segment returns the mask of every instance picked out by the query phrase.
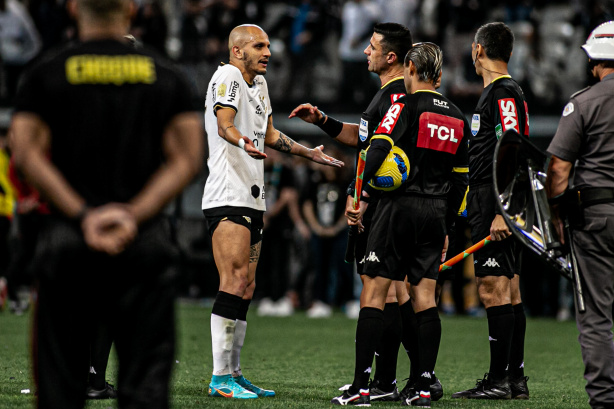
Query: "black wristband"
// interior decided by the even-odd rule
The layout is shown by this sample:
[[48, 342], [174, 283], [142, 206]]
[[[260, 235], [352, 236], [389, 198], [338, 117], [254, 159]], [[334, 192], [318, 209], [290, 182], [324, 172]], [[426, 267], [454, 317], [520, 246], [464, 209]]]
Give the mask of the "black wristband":
[[316, 125], [332, 138], [336, 138], [341, 132], [343, 127], [343, 123], [331, 117], [326, 115], [321, 111], [319, 111], [323, 114], [323, 118], [326, 121], [322, 123], [319, 123], [323, 121], [318, 122]]

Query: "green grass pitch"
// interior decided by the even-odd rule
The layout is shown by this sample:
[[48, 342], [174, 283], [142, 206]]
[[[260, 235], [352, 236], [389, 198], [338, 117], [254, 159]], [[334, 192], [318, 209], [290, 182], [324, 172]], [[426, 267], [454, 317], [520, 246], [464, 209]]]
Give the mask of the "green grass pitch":
[[[253, 312], [249, 313], [247, 339], [243, 351], [242, 367], [245, 375], [257, 385], [276, 390], [278, 397], [241, 402], [205, 396], [211, 373], [211, 359], [209, 319], [210, 309], [196, 304], [180, 303], [177, 316], [178, 347], [172, 387], [172, 402], [175, 409], [209, 408], [331, 408], [330, 399], [338, 394], [338, 387], [351, 382], [353, 374], [355, 321], [337, 312], [331, 319], [308, 319], [303, 312], [288, 318], [259, 317]], [[451, 393], [474, 386], [476, 378], [481, 378], [488, 368], [488, 346], [487, 323], [486, 318], [442, 317], [442, 340], [436, 371], [444, 386], [444, 398], [432, 404], [432, 408], [588, 408], [587, 396], [584, 390], [583, 369], [575, 324], [571, 322], [560, 323], [550, 319], [528, 319], [525, 359], [531, 397], [529, 401], [464, 401], [450, 399]], [[34, 390], [29, 364], [29, 338], [30, 314], [19, 317], [5, 311], [0, 314], [0, 409], [33, 408], [34, 395], [20, 393], [25, 389]], [[409, 368], [407, 356], [401, 348], [397, 373], [400, 387], [404, 387]], [[117, 408], [114, 401], [89, 402], [87, 408]], [[106, 374], [112, 384], [116, 375], [115, 359], [113, 355]], [[380, 408], [398, 407], [400, 402], [376, 403], [371, 406]]]

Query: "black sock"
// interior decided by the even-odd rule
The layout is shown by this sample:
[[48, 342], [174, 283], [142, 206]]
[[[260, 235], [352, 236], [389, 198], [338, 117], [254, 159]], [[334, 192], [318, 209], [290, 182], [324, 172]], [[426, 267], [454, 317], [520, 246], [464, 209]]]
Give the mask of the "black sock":
[[387, 392], [394, 390], [396, 379], [396, 371], [399, 347], [400, 347], [402, 330], [401, 325], [401, 320], [398, 302], [386, 303], [383, 313], [384, 325], [381, 338], [376, 349], [376, 357], [375, 355], [376, 369], [374, 379], [379, 381], [382, 389]]
[[101, 390], [105, 388], [106, 384], [106, 369], [113, 340], [111, 335], [107, 327], [99, 324], [92, 334], [92, 338], [90, 346], [90, 362], [89, 385], [96, 390]]
[[410, 380], [417, 380], [419, 373], [419, 366], [418, 361], [419, 353], [418, 330], [418, 323], [410, 300], [399, 307], [402, 321], [402, 342], [410, 361], [411, 366], [410, 375]]
[[356, 359], [354, 380], [352, 386], [352, 392], [357, 393], [359, 389], [368, 389], [368, 383], [371, 372], [375, 350], [382, 333], [384, 325], [384, 314], [382, 310], [370, 307], [365, 307], [360, 309], [356, 332]]
[[526, 317], [522, 303], [513, 306], [514, 316], [514, 330], [512, 338], [511, 348], [510, 352], [509, 371], [510, 376], [513, 380], [524, 376], [524, 348], [526, 328]]
[[415, 314], [418, 322], [418, 333], [420, 353], [419, 360], [419, 376], [418, 381], [420, 390], [426, 391], [430, 391], [430, 385], [434, 379], [434, 368], [436, 363], [441, 337], [441, 322], [439, 316], [437, 307], [433, 307]]
[[246, 318], [250, 303], [251, 303], [251, 299], [242, 299], [238, 310], [237, 319], [239, 320], [246, 321]]
[[496, 380], [503, 379], [506, 374], [506, 370], [509, 363], [510, 352], [512, 337], [514, 330], [514, 311], [511, 304], [491, 307], [486, 310], [488, 322], [490, 351], [490, 377]]
[[242, 302], [243, 301], [241, 297], [227, 293], [222, 291], [218, 291], [217, 295], [212, 308], [212, 313], [221, 317], [232, 320], [237, 320], [239, 312]]

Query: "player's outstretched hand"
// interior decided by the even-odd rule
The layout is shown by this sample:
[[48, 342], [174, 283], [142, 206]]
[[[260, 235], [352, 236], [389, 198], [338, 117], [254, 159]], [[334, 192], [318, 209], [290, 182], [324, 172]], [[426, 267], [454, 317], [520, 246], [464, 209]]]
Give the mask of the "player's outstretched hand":
[[327, 155], [323, 153], [323, 145], [321, 145], [311, 150], [311, 160], [317, 163], [335, 167], [340, 167], [344, 166], [344, 162]]
[[81, 224], [86, 244], [93, 250], [106, 253], [110, 255], [117, 255], [124, 251], [136, 236], [138, 229], [136, 219], [126, 206], [118, 203], [111, 203], [100, 207], [89, 210], [85, 215]]
[[255, 159], [263, 159], [267, 158], [267, 155], [256, 148], [252, 140], [245, 136], [242, 136], [243, 141], [245, 142], [244, 149], [248, 154], [251, 157]]
[[288, 118], [298, 117], [299, 118], [306, 122], [314, 124], [320, 121], [322, 117], [322, 113], [318, 110], [317, 106], [313, 106], [309, 103], [305, 103], [296, 107], [290, 114]]

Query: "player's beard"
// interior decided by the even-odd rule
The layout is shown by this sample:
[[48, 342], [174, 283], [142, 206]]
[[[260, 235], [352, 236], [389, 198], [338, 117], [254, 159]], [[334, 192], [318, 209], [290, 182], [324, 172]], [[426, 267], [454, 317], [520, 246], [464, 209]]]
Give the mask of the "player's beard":
[[250, 54], [246, 52], [244, 52], [243, 61], [244, 59], [245, 65], [249, 70], [250, 70], [254, 72], [258, 75], [265, 75], [267, 71], [266, 68], [260, 68], [258, 64], [259, 64], [259, 59], [255, 58]]

